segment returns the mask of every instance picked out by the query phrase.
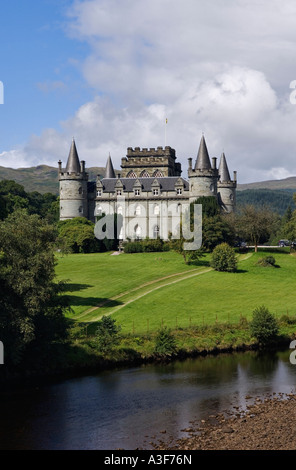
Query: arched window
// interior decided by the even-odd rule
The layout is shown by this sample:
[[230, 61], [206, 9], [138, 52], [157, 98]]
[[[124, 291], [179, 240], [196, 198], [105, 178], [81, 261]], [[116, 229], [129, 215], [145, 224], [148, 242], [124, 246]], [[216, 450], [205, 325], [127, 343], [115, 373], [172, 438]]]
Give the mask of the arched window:
[[135, 237], [136, 239], [140, 239], [141, 238], [141, 234], [142, 232], [141, 228], [138, 224], [134, 227], [134, 231]]
[[159, 226], [157, 225], [155, 225], [153, 229], [153, 238], [155, 239], [159, 238]]
[[153, 174], [153, 177], [161, 177], [162, 178], [164, 176], [162, 172], [160, 170], [156, 170]]
[[123, 210], [122, 206], [118, 206], [117, 209], [117, 214], [122, 215], [123, 211]]
[[134, 171], [130, 171], [127, 175], [127, 178], [137, 178], [137, 176]]
[[102, 215], [102, 208], [103, 207], [99, 206], [97, 208], [97, 215], [100, 216]]
[[180, 214], [182, 209], [182, 207], [181, 203], [178, 203], [177, 206], [177, 213]]
[[155, 203], [153, 211], [154, 213], [154, 215], [159, 215], [160, 213], [160, 207], [157, 203], [156, 205]]
[[147, 170], [143, 170], [140, 175], [140, 177], [145, 178], [150, 177], [150, 176]]
[[140, 216], [141, 214], [141, 206], [139, 205], [137, 205], [135, 209], [135, 214], [136, 216]]

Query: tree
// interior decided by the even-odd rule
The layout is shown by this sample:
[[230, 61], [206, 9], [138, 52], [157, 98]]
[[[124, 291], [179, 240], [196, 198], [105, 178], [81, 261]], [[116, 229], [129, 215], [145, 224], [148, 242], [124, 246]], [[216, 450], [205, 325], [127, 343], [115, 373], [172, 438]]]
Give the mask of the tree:
[[257, 339], [261, 345], [266, 345], [273, 340], [274, 340], [278, 333], [279, 327], [276, 319], [269, 311], [265, 306], [260, 306], [253, 311], [253, 316], [252, 320], [250, 324], [250, 329], [251, 335]]
[[79, 217], [64, 221], [59, 222], [58, 227], [59, 234], [58, 239], [58, 245], [61, 249], [75, 253], [89, 253], [102, 251], [102, 242], [96, 239], [94, 232], [94, 224], [86, 218], [82, 217]]
[[98, 350], [103, 353], [107, 353], [111, 351], [114, 347], [114, 346], [118, 344], [120, 340], [119, 333], [122, 327], [116, 325], [116, 321], [109, 316], [103, 316], [101, 320], [97, 323], [96, 341], [96, 345]]
[[264, 243], [268, 241], [271, 235], [276, 229], [279, 222], [279, 218], [278, 215], [272, 212], [267, 208], [257, 208], [251, 205], [246, 205], [241, 208], [240, 215], [239, 213], [236, 220], [238, 235], [244, 239], [255, 247], [255, 252], [257, 252], [259, 243]]
[[226, 243], [223, 243], [215, 247], [212, 254], [211, 266], [218, 271], [231, 272], [235, 272], [237, 268], [237, 262], [235, 250]]
[[68, 324], [64, 314], [67, 308], [65, 301], [59, 294], [62, 289], [62, 285], [55, 282], [55, 267], [54, 246], [56, 235], [56, 230], [37, 215], [30, 215], [24, 210], [19, 210], [8, 216], [0, 225], [0, 337], [5, 346], [6, 364], [13, 366], [24, 363], [26, 368], [38, 363], [39, 367], [46, 362], [50, 364], [53, 348], [58, 344], [66, 340]]
[[177, 349], [176, 341], [174, 336], [173, 335], [170, 330], [165, 327], [159, 330], [156, 337], [155, 342], [155, 346], [154, 351], [158, 356], [162, 357], [166, 357], [174, 355], [176, 353]]

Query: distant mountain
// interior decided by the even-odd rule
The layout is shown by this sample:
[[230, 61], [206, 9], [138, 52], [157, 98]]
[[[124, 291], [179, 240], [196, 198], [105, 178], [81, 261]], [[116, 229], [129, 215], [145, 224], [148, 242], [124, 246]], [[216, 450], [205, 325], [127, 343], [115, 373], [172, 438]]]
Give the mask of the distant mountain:
[[270, 180], [259, 182], [250, 183], [244, 184], [238, 184], [237, 190], [238, 188], [239, 192], [241, 190], [254, 189], [261, 189], [284, 190], [288, 189], [295, 190], [296, 192], [296, 177], [290, 177], [285, 179], [277, 180]]
[[[24, 186], [25, 190], [28, 192], [37, 191], [41, 193], [49, 192], [54, 194], [58, 194], [58, 170], [57, 168], [44, 165], [39, 165], [39, 166], [28, 168], [13, 169], [0, 166], [0, 180], [6, 179], [13, 180]], [[274, 180], [243, 184], [238, 184], [238, 192], [246, 190], [256, 190], [260, 189], [279, 190], [294, 190], [296, 193], [296, 177], [292, 177], [280, 180]], [[105, 167], [91, 167], [86, 170], [89, 174], [90, 181], [94, 181], [98, 174], [105, 176]], [[115, 173], [120, 172], [120, 170], [115, 170]]]
[[[58, 183], [58, 169], [56, 168], [45, 165], [40, 165], [40, 166], [28, 168], [13, 169], [0, 166], [0, 180], [6, 179], [8, 180], [12, 180], [24, 186], [25, 191], [30, 192], [37, 191], [41, 193], [45, 193], [49, 192], [57, 195], [59, 190]], [[103, 175], [105, 174], [105, 168], [101, 167], [92, 167], [86, 170], [89, 174], [90, 181], [95, 180], [98, 174]]]

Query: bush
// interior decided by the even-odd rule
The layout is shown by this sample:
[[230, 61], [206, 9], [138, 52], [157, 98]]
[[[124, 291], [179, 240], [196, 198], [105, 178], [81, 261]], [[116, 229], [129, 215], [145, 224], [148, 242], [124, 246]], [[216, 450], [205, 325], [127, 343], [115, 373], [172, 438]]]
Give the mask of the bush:
[[106, 353], [111, 351], [115, 345], [119, 344], [120, 339], [119, 334], [121, 327], [116, 325], [116, 321], [109, 316], [103, 316], [101, 320], [98, 322], [96, 336], [96, 346], [99, 352]]
[[172, 334], [170, 330], [165, 327], [159, 330], [156, 337], [155, 342], [155, 347], [154, 352], [158, 355], [162, 357], [167, 357], [171, 356], [175, 354], [177, 349], [175, 337]]
[[264, 267], [274, 267], [276, 262], [274, 257], [270, 255], [268, 256], [263, 257], [258, 260], [257, 265]]
[[237, 267], [237, 263], [236, 256], [234, 248], [230, 247], [227, 243], [222, 243], [216, 247], [213, 251], [212, 256], [211, 265], [215, 270], [219, 271], [232, 272], [236, 271]]
[[269, 311], [265, 306], [257, 307], [253, 312], [253, 317], [250, 323], [250, 329], [251, 335], [257, 339], [259, 343], [265, 345], [273, 341], [277, 335], [279, 330], [278, 323], [276, 319]]

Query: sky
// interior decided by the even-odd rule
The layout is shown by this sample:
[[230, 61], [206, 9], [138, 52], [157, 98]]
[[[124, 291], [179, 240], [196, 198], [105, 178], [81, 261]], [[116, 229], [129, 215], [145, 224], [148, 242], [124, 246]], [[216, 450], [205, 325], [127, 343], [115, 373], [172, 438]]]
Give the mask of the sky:
[[204, 133], [210, 157], [218, 157], [225, 152], [230, 172], [238, 171], [238, 183], [244, 183], [296, 176], [296, 81], [296, 1], [290, 0], [106, 0], [1, 0], [0, 79], [3, 85], [4, 102], [0, 104], [0, 166], [15, 168], [29, 167], [44, 164], [56, 167], [59, 160], [66, 164], [72, 139], [75, 138], [80, 159], [86, 161], [86, 167], [105, 165], [110, 152], [115, 168], [119, 169], [121, 160], [127, 154], [127, 147], [151, 148], [168, 145], [176, 149], [177, 160], [182, 163], [183, 175], [186, 179], [188, 157], [195, 161], [201, 137]]

